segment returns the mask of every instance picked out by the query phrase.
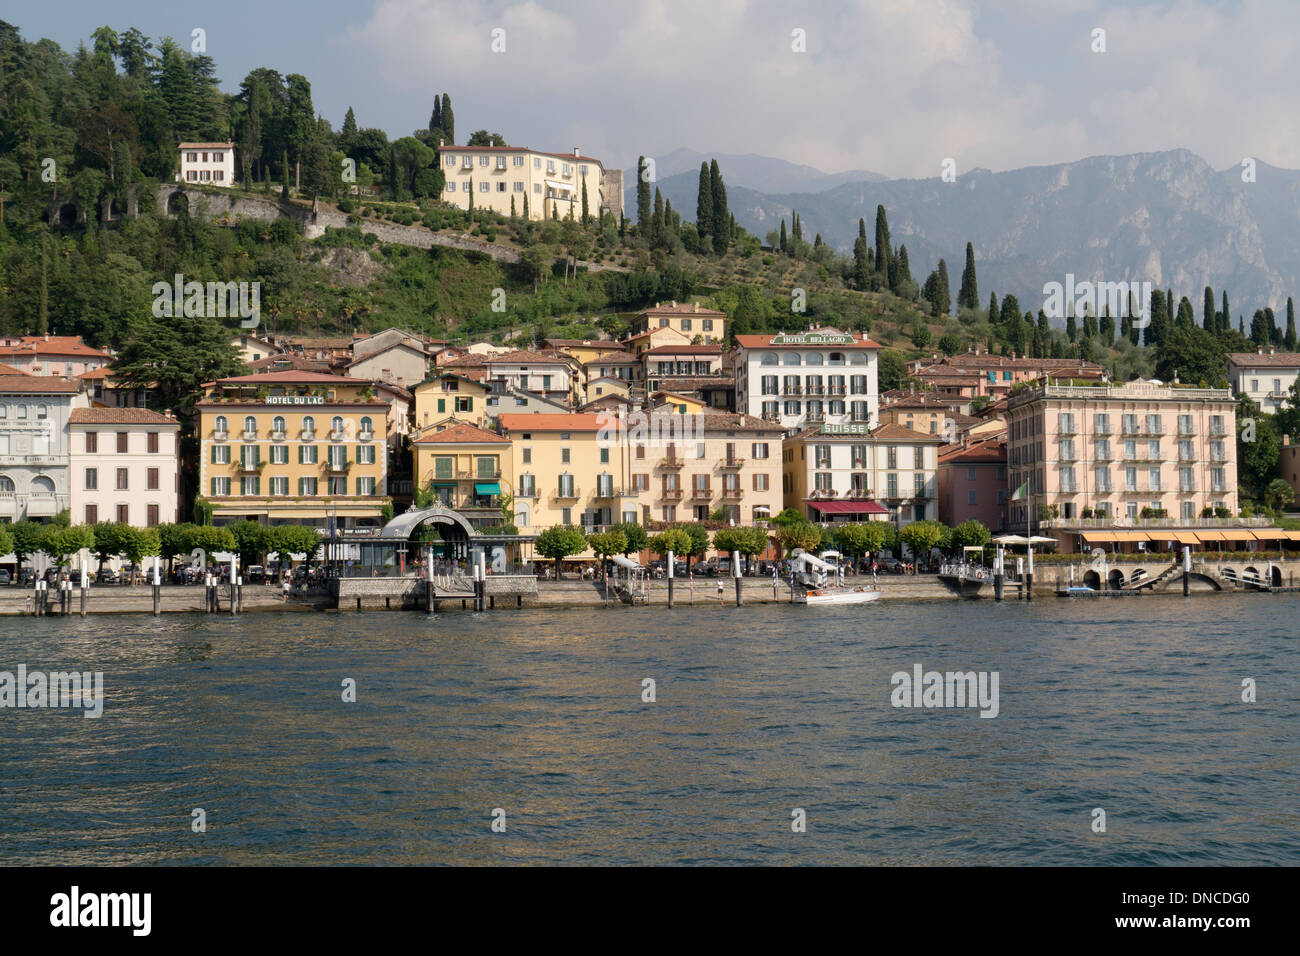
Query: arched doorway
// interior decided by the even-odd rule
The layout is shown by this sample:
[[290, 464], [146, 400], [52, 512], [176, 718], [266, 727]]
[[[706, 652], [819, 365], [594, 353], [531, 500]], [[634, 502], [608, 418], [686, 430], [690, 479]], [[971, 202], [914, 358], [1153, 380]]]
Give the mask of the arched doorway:
[[183, 214], [188, 216], [189, 212], [189, 200], [187, 195], [183, 191], [177, 190], [170, 195], [167, 201], [167, 213], [170, 215], [179, 215]]
[[58, 212], [59, 221], [59, 225], [64, 228], [70, 228], [76, 225], [78, 220], [78, 212], [76, 204], [69, 202], [60, 205]]
[[1083, 576], [1083, 584], [1098, 591], [1101, 587], [1101, 581], [1100, 574], [1094, 570], [1087, 570]]
[[1123, 572], [1117, 568], [1111, 570], [1108, 576], [1108, 585], [1110, 589], [1115, 590], [1122, 589], [1125, 582], [1125, 578]]
[[1281, 587], [1283, 584], [1283, 576], [1281, 568], [1278, 566], [1273, 566], [1271, 569], [1271, 580], [1270, 582], [1272, 587]]

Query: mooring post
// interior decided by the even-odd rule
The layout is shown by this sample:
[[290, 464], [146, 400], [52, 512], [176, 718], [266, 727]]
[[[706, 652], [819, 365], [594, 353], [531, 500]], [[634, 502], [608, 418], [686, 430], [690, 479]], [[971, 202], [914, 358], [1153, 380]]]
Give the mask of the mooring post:
[[674, 570], [674, 553], [670, 550], [666, 555], [667, 565], [668, 597], [668, 608], [672, 610], [673, 606]]
[[152, 579], [153, 609], [153, 615], [157, 617], [160, 613], [161, 593], [161, 586], [159, 558], [155, 555]]
[[1026, 600], [1032, 601], [1033, 578], [1034, 574], [1033, 549], [1032, 543], [1027, 546], [1027, 558], [1026, 573], [1025, 594]]
[[1190, 546], [1183, 546], [1183, 570], [1182, 575], [1183, 595], [1188, 597], [1190, 590], [1190, 579], [1191, 563]]
[[1000, 602], [1003, 598], [1004, 553], [1003, 545], [998, 545], [996, 551], [994, 573], [994, 585], [995, 601]]
[[80, 594], [80, 616], [84, 618], [87, 614], [88, 596], [88, 572], [83, 562], [80, 572], [81, 589]]
[[732, 553], [733, 576], [734, 580], [736, 607], [742, 607], [742, 589], [741, 568], [740, 564], [741, 558], [740, 552], [737, 551]]

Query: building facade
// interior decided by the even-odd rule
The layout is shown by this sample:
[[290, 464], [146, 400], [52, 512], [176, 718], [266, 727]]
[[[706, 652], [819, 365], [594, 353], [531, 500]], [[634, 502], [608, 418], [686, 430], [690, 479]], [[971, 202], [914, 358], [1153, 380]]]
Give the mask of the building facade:
[[101, 521], [121, 522], [138, 528], [179, 521], [179, 423], [176, 417], [141, 408], [114, 408], [93, 407], [72, 409], [69, 421], [71, 522], [92, 525]]
[[378, 396], [373, 382], [318, 373], [288, 371], [228, 378], [204, 384], [204, 398], [196, 405], [200, 420], [200, 493], [212, 505], [214, 525], [248, 518], [265, 524], [293, 523], [327, 528], [332, 520], [339, 529], [382, 525], [386, 505], [391, 505], [388, 489], [388, 459], [385, 429], [390, 404]]
[[80, 336], [9, 336], [0, 338], [0, 363], [21, 373], [72, 378], [103, 368], [109, 364], [112, 358], [108, 353], [86, 344]]
[[510, 439], [463, 421], [449, 419], [436, 425], [412, 443], [415, 459], [416, 487], [432, 493], [434, 502], [453, 509], [465, 515], [476, 528], [499, 528], [507, 522], [500, 508], [513, 487], [513, 454]]
[[781, 511], [781, 427], [751, 416], [698, 409], [692, 414], [680, 415], [670, 406], [666, 413], [650, 415], [646, 428], [640, 431], [631, 417], [625, 419], [631, 426], [622, 431], [626, 471], [623, 483], [635, 493], [636, 516], [624, 520], [671, 522], [721, 520], [740, 525], [769, 520]]
[[828, 328], [804, 333], [737, 335], [738, 348], [735, 363], [735, 392], [738, 411], [778, 423], [789, 431], [825, 424], [874, 426], [879, 420], [878, 371], [879, 345], [866, 337]]
[[941, 447], [938, 457], [938, 519], [948, 525], [954, 526], [968, 520], [977, 520], [995, 534], [1007, 529], [1007, 450], [1005, 441], [998, 439], [972, 441]]
[[666, 305], [659, 303], [638, 313], [631, 321], [629, 327], [629, 339], [660, 329], [670, 329], [681, 334], [685, 343], [720, 345], [726, 342], [726, 327], [727, 315], [723, 312], [702, 307], [697, 303], [679, 303], [673, 301]]
[[89, 403], [78, 381], [54, 376], [0, 375], [0, 524], [28, 520], [47, 521], [70, 506], [68, 423], [74, 409], [85, 407]]
[[937, 476], [937, 453], [941, 438], [895, 425], [882, 425], [870, 430], [863, 424], [836, 425], [825, 423], [799, 432], [783, 441], [783, 506], [799, 511], [811, 520], [824, 522], [878, 520], [891, 520], [899, 527], [912, 521], [936, 518]]
[[1124, 520], [1150, 516], [1189, 520], [1221, 508], [1234, 515], [1238, 512], [1236, 445], [1236, 401], [1230, 390], [1172, 387], [1139, 380], [1119, 386], [1044, 386], [1008, 396], [1008, 488], [1027, 485], [1028, 497], [1010, 501], [1008, 521], [1012, 529], [1024, 529], [1031, 515], [1036, 519], [1043, 504], [1054, 518], [1073, 519], [1092, 515]]
[[1230, 353], [1227, 357], [1227, 368], [1230, 387], [1239, 395], [1249, 398], [1259, 406], [1261, 412], [1274, 415], [1290, 399], [1290, 390], [1300, 376], [1300, 353], [1259, 349], [1258, 353]]
[[445, 175], [443, 200], [462, 209], [489, 209], [503, 215], [525, 216], [525, 199], [528, 219], [582, 218], [584, 190], [588, 213], [593, 218], [598, 217], [602, 209], [617, 217], [622, 212], [622, 195], [612, 196], [606, 193], [608, 179], [601, 161], [581, 154], [577, 146], [569, 154], [545, 152], [522, 147], [460, 146], [445, 145], [438, 148], [438, 161]]
[[204, 184], [227, 187], [235, 185], [234, 147], [232, 142], [184, 142], [179, 144], [179, 170], [176, 177], [178, 182], [190, 184]]

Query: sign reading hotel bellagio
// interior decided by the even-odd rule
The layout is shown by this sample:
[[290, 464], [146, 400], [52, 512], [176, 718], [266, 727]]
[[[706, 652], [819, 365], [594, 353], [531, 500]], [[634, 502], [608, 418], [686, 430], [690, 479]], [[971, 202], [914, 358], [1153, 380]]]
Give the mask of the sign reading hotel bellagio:
[[773, 337], [771, 345], [775, 346], [786, 345], [821, 345], [854, 344], [857, 340], [851, 335], [845, 334], [801, 333], [799, 334], [779, 334]]

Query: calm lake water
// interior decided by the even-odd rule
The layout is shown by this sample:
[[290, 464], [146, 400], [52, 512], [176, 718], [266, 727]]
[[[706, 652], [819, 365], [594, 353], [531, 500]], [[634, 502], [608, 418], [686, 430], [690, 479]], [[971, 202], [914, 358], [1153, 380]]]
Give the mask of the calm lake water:
[[[799, 607], [518, 610], [472, 613], [262, 614], [233, 619], [179, 616], [0, 620], [0, 670], [102, 670], [107, 701], [100, 720], [66, 710], [0, 710], [0, 864], [155, 864], [1300, 864], [1300, 663], [1297, 659], [1296, 595], [1092, 601], [882, 603], [854, 608]], [[920, 663], [925, 669], [998, 671], [1001, 713], [986, 720], [974, 709], [897, 709], [890, 705], [890, 676]], [[1241, 681], [1256, 680], [1258, 703], [1241, 703]], [[791, 833], [792, 809], [806, 809], [807, 833]], [[207, 833], [191, 833], [192, 809], [206, 810]], [[343, 678], [356, 680], [357, 702], [341, 701]], [[1105, 809], [1107, 833], [1091, 832], [1095, 807]], [[656, 681], [657, 702], [642, 702], [642, 679]], [[506, 833], [490, 831], [493, 809], [505, 810]]]

